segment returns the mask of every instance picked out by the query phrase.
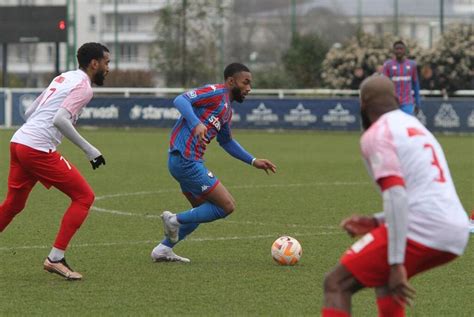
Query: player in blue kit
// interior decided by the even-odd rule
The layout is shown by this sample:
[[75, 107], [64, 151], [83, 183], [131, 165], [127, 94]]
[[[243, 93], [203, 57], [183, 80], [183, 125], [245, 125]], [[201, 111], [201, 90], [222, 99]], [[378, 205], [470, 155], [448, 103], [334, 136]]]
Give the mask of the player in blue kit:
[[[396, 41], [393, 45], [393, 50], [395, 58], [385, 62], [383, 68], [383, 74], [388, 77], [394, 82], [396, 91], [398, 98], [400, 109], [406, 113], [414, 115], [415, 111], [420, 105], [419, 84], [416, 61], [405, 58], [406, 50], [406, 45], [401, 41]], [[414, 93], [415, 97], [413, 99], [412, 89]]]
[[220, 146], [232, 156], [256, 168], [276, 173], [276, 166], [269, 160], [256, 158], [245, 150], [232, 136], [230, 126], [232, 115], [231, 103], [235, 101], [242, 103], [251, 90], [252, 75], [245, 65], [238, 63], [233, 63], [224, 68], [224, 84], [209, 85], [187, 92], [175, 98], [174, 105], [180, 112], [182, 116], [178, 120], [172, 130], [170, 141], [168, 167], [171, 174], [179, 183], [182, 191], [193, 208], [177, 214], [166, 211], [161, 215], [164, 227], [165, 237], [152, 251], [151, 256], [155, 262], [190, 262], [189, 259], [176, 255], [172, 249], [176, 244], [190, 234], [202, 223], [211, 222], [225, 217], [234, 211], [235, 205], [234, 199], [228, 190], [204, 165], [203, 158], [207, 145], [216, 137]]

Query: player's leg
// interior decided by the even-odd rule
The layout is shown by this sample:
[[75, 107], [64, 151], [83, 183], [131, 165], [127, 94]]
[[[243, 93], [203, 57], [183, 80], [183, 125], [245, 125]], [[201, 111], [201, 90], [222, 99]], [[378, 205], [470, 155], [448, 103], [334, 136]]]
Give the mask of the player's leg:
[[353, 294], [364, 287], [343, 265], [339, 264], [330, 272], [326, 276], [324, 282], [324, 306], [322, 310], [322, 317], [341, 317], [350, 316], [351, 308], [351, 299]]
[[32, 167], [32, 172], [48, 189], [52, 185], [70, 197], [71, 202], [64, 215], [61, 222], [60, 228], [50, 253], [44, 264], [45, 269], [51, 272], [59, 274], [69, 279], [82, 279], [81, 275], [70, 268], [65, 261], [64, 254], [70, 241], [87, 217], [90, 208], [94, 200], [94, 194], [90, 186], [74, 165], [69, 162], [57, 152], [51, 153], [36, 153], [36, 163]]
[[378, 316], [381, 317], [387, 316], [394, 317], [405, 317], [405, 307], [395, 300], [387, 286], [382, 286], [375, 289], [377, 305], [378, 309]]
[[65, 251], [70, 241], [76, 232], [81, 226], [87, 217], [90, 209], [94, 201], [95, 197], [93, 190], [81, 174], [75, 167], [71, 166], [73, 170], [70, 175], [70, 181], [67, 182], [53, 183], [54, 186], [70, 197], [71, 202], [62, 219], [60, 229], [54, 243], [54, 247]]
[[[152, 250], [151, 256], [153, 261], [158, 262], [180, 262], [187, 263], [191, 261], [187, 258], [185, 258], [175, 254], [172, 249], [179, 241], [183, 240], [186, 236], [192, 233], [200, 225], [197, 223], [190, 223], [188, 224], [180, 225], [178, 235], [178, 242], [173, 243], [167, 236]], [[191, 195], [185, 195], [192, 207], [197, 207], [206, 201], [200, 198], [196, 198]]]
[[[387, 284], [390, 270], [387, 259], [387, 229], [383, 226], [379, 226], [361, 238], [350, 247], [343, 255], [337, 268], [326, 277], [325, 284], [325, 308], [333, 308], [338, 312], [350, 314], [350, 295], [364, 287], [381, 287]], [[331, 315], [332, 309], [327, 315], [323, 314], [323, 316], [346, 316], [344, 315]]]
[[217, 182], [212, 189], [202, 196], [206, 201], [197, 207], [191, 209], [176, 215], [177, 221], [181, 224], [211, 222], [226, 217], [235, 210], [235, 200], [222, 183]]
[[17, 144], [11, 142], [10, 147], [10, 167], [8, 181], [8, 190], [6, 198], [0, 205], [0, 233], [4, 230], [17, 214], [21, 212], [24, 208], [29, 195], [36, 182], [36, 178], [26, 171], [21, 165], [16, 152], [18, 149]]
[[[184, 239], [187, 235], [191, 234], [194, 230], [196, 230], [199, 225], [199, 223], [186, 223], [188, 224], [183, 224], [179, 226], [178, 238], [178, 242]], [[185, 196], [190, 203], [193, 208], [196, 208], [206, 202], [206, 200], [202, 198], [197, 198], [190, 194], [185, 194]], [[165, 245], [171, 248], [175, 245], [177, 244], [172, 242], [166, 237], [165, 238], [162, 242]]]
[[210, 222], [225, 217], [229, 213], [233, 211], [234, 205], [232, 196], [212, 173], [206, 168], [202, 162], [195, 162], [184, 159], [181, 155], [172, 153], [169, 157], [168, 165], [170, 173], [180, 184], [182, 190], [187, 196], [191, 196], [195, 199], [205, 200], [205, 202], [194, 208], [182, 212], [175, 215], [169, 212], [163, 212], [162, 217], [166, 236], [168, 237], [171, 242], [176, 243], [179, 239], [178, 234], [180, 225]]

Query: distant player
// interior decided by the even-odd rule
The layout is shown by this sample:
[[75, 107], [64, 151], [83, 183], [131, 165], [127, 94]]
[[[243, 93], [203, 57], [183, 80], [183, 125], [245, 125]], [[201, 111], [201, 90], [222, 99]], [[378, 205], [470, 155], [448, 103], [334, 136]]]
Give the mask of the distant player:
[[93, 146], [78, 133], [74, 126], [82, 110], [89, 102], [93, 95], [91, 83], [102, 86], [109, 69], [108, 65], [110, 60], [109, 51], [106, 47], [98, 43], [86, 43], [78, 49], [77, 56], [79, 66], [78, 70], [66, 72], [56, 77], [26, 111], [26, 123], [16, 131], [11, 140], [10, 147], [10, 166], [7, 197], [0, 206], [0, 233], [4, 230], [17, 214], [23, 210], [30, 192], [38, 181], [48, 188], [54, 186], [71, 198], [71, 203], [62, 220], [59, 231], [50, 254], [44, 261], [44, 269], [49, 272], [58, 274], [70, 280], [78, 280], [82, 278], [81, 274], [73, 270], [67, 263], [64, 256], [65, 251], [73, 236], [87, 217], [89, 209], [94, 201], [94, 193], [90, 186], [74, 165], [55, 150], [64, 136], [84, 151], [94, 170], [106, 162], [100, 151]]
[[404, 316], [404, 304], [410, 304], [414, 297], [415, 291], [407, 280], [417, 274], [452, 261], [463, 253], [469, 239], [468, 219], [455, 190], [442, 148], [432, 134], [415, 118], [399, 110], [394, 87], [390, 80], [383, 76], [371, 76], [361, 84], [361, 114], [363, 125], [366, 130], [361, 139], [361, 149], [370, 175], [380, 188], [383, 200], [383, 212], [370, 216], [352, 216], [342, 221], [342, 227], [352, 236], [364, 236], [351, 247], [342, 257], [339, 264], [326, 277], [324, 283], [324, 306], [321, 316], [351, 316], [351, 295], [366, 287], [374, 287], [376, 293], [379, 316]]
[[[383, 68], [383, 74], [391, 79], [394, 83], [400, 106], [400, 109], [406, 113], [413, 115], [420, 106], [419, 82], [418, 78], [416, 61], [405, 58], [406, 52], [406, 45], [401, 41], [396, 41], [393, 45], [393, 51], [395, 58], [385, 62]], [[412, 91], [414, 92], [415, 98], [413, 98]]]
[[154, 248], [151, 254], [152, 259], [157, 262], [165, 261], [190, 262], [187, 258], [180, 257], [173, 252], [172, 248], [197, 228], [199, 224], [214, 221], [225, 217], [234, 211], [235, 205], [234, 198], [213, 173], [206, 168], [203, 161], [203, 157], [207, 145], [216, 137], [220, 146], [232, 156], [256, 168], [276, 173], [276, 166], [267, 159], [259, 159], [248, 153], [232, 136], [230, 127], [232, 115], [231, 102], [236, 101], [241, 103], [250, 91], [252, 78], [250, 71], [245, 65], [238, 63], [233, 63], [224, 68], [224, 84], [208, 85], [185, 93], [175, 98], [174, 104], [182, 116], [175, 125], [171, 133], [168, 166], [170, 173], [179, 183], [182, 191], [193, 208], [177, 214], [166, 211], [161, 216], [164, 224], [165, 238], [159, 245]]

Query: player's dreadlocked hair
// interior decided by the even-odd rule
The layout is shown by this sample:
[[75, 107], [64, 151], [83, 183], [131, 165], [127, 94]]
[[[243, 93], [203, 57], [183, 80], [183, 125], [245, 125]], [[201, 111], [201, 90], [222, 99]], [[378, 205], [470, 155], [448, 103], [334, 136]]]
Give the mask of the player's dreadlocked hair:
[[228, 79], [227, 78], [232, 76], [237, 73], [242, 72], [250, 72], [249, 68], [243, 64], [239, 63], [231, 63], [225, 68], [224, 73], [224, 80]]
[[104, 57], [104, 53], [109, 51], [107, 47], [99, 43], [90, 42], [84, 44], [78, 49], [77, 54], [77, 59], [79, 64], [79, 68], [86, 69], [92, 60], [94, 59], [98, 60]]

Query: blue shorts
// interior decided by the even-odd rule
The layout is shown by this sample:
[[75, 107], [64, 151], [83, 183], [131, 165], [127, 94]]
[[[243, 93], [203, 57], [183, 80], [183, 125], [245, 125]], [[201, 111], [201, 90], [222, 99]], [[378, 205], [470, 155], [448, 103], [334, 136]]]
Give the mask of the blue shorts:
[[169, 153], [168, 168], [172, 176], [177, 180], [181, 187], [182, 192], [187, 196], [192, 196], [190, 197], [201, 199], [215, 188], [219, 184], [219, 180], [204, 166], [203, 162], [199, 162], [188, 160], [182, 157], [180, 153], [176, 151]]
[[412, 104], [402, 104], [404, 105], [400, 105], [400, 110], [401, 110], [406, 113], [412, 115], [414, 115], [414, 105]]

